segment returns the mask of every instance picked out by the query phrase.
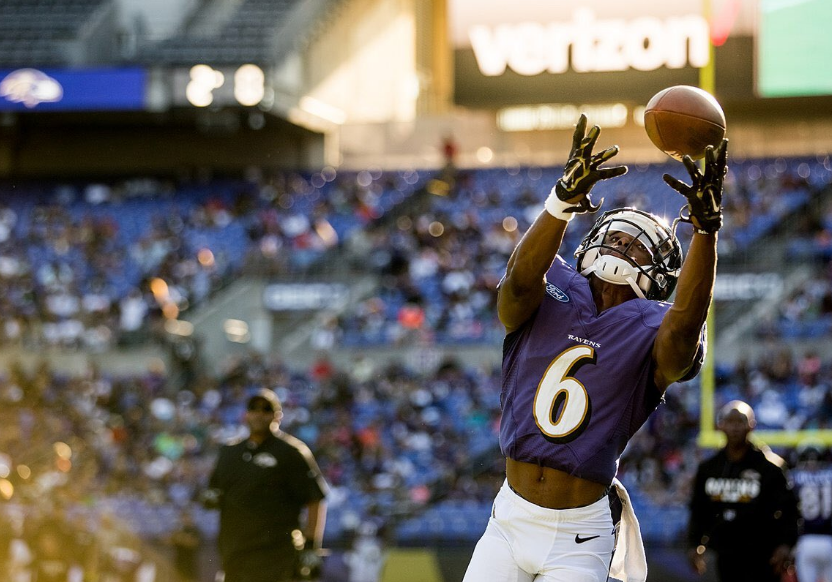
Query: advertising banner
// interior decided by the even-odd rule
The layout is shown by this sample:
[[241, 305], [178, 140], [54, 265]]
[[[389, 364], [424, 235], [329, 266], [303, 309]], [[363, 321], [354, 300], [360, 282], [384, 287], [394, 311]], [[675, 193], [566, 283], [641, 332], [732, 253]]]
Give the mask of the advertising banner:
[[145, 108], [147, 77], [145, 70], [140, 68], [89, 69], [53, 69], [20, 68], [0, 70], [0, 111], [106, 111], [141, 110]]
[[753, 98], [753, 28], [756, 12], [752, 3], [742, 0], [713, 0], [711, 16], [706, 18], [701, 0], [685, 0], [675, 2], [591, 0], [578, 3], [552, 2], [548, 0], [524, 0], [508, 3], [501, 0], [449, 0], [449, 34], [454, 53], [454, 100], [459, 105], [477, 108], [491, 108], [536, 104], [574, 104], [643, 103], [660, 89], [677, 84], [699, 85], [699, 70], [715, 61], [718, 78], [727, 94], [744, 98]]

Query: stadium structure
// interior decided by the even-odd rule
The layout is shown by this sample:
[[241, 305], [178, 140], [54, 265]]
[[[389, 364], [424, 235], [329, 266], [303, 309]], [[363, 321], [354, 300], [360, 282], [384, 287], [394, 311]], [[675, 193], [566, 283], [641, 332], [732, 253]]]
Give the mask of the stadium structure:
[[[719, 444], [712, 411], [734, 397], [751, 402], [761, 423], [756, 435], [788, 459], [800, 442], [832, 443], [832, 159], [832, 78], [826, 63], [832, 7], [822, 0], [790, 3], [775, 0], [591, 1], [579, 3], [430, 0], [5, 0], [0, 3], [0, 427], [0, 517], [2, 521], [0, 579], [26, 581], [38, 557], [32, 533], [58, 523], [81, 549], [68, 568], [121, 580], [175, 581], [170, 540], [183, 511], [193, 512], [202, 533], [199, 581], [214, 580], [216, 515], [194, 503], [219, 444], [240, 434], [240, 399], [255, 386], [274, 387], [285, 403], [284, 429], [311, 445], [333, 490], [325, 540], [330, 550], [322, 580], [346, 581], [361, 540], [379, 544], [379, 581], [459, 580], [502, 480], [497, 437], [502, 332], [494, 311], [495, 288], [510, 252], [560, 175], [579, 113], [602, 127], [601, 145], [618, 144], [629, 175], [596, 189], [608, 207], [637, 204], [673, 220], [682, 204], [660, 179], [666, 171], [684, 179], [684, 168], [653, 147], [643, 129], [642, 109], [653, 94], [674, 84], [701, 86], [715, 95], [727, 115], [730, 161], [709, 358], [698, 380], [670, 388], [666, 402], [631, 443], [620, 467], [644, 529], [652, 580], [687, 580], [680, 558], [690, 480], [698, 460]], [[575, 248], [590, 219], [576, 219], [563, 248]]]

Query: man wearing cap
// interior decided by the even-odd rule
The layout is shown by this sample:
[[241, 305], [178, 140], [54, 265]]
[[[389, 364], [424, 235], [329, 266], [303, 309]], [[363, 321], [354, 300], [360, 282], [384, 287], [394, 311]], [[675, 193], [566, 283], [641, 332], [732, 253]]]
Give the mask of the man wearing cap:
[[785, 461], [763, 445], [757, 446], [748, 439], [756, 424], [753, 409], [745, 402], [736, 400], [725, 404], [718, 416], [718, 428], [726, 435], [726, 446], [699, 465], [693, 487], [688, 536], [689, 547], [688, 556], [692, 567], [700, 575], [706, 571], [705, 549], [716, 553], [716, 568], [720, 582], [779, 582], [789, 566], [792, 547], [797, 539], [798, 521], [797, 502], [789, 481]]
[[238, 443], [222, 447], [203, 500], [207, 507], [215, 507], [220, 510], [219, 547], [226, 582], [275, 582], [290, 581], [297, 572], [306, 579], [313, 579], [320, 569], [319, 551], [321, 547], [326, 513], [325, 499], [327, 486], [311, 452], [303, 442], [279, 430], [279, 424], [283, 415], [281, 403], [272, 390], [260, 389], [247, 402], [245, 421], [249, 430], [249, 437]]

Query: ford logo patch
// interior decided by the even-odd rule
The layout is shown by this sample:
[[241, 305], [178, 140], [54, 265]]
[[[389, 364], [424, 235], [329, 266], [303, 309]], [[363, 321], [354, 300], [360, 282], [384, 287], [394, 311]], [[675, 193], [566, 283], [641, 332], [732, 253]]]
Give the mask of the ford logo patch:
[[547, 294], [559, 301], [567, 304], [570, 300], [566, 293], [551, 283], [546, 283], [546, 290]]

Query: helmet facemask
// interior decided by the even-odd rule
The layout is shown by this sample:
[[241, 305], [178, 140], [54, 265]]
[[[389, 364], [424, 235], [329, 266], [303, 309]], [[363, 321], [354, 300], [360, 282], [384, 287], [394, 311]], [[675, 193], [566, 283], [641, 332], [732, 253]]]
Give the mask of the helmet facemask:
[[[606, 212], [596, 223], [580, 244], [575, 253], [580, 273], [586, 277], [593, 273], [600, 279], [615, 284], [629, 285], [639, 298], [661, 300], [666, 300], [674, 290], [682, 263], [682, 249], [673, 231], [660, 217], [632, 208], [623, 208]], [[616, 232], [623, 232], [633, 238], [625, 247], [614, 246], [612, 240]], [[647, 252], [649, 259], [640, 261], [641, 265], [633, 258], [635, 246], [640, 244]]]

